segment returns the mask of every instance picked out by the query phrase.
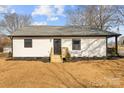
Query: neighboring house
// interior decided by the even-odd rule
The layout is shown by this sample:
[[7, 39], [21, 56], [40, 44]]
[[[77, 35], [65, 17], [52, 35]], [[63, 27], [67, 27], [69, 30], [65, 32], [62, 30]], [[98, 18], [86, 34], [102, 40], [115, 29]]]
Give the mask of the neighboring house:
[[124, 46], [124, 36], [121, 36], [119, 39], [119, 45], [120, 45]]
[[7, 46], [3, 47], [3, 53], [7, 53], [12, 52], [11, 46]]
[[115, 42], [117, 48], [117, 37], [121, 35], [113, 32], [111, 32], [103, 31], [87, 29], [84, 29], [80, 27], [74, 27], [68, 26], [70, 27], [62, 26], [28, 26], [30, 27], [25, 27], [16, 31], [11, 35], [12, 43], [12, 57], [16, 58], [32, 57], [51, 57], [50, 53], [51, 54], [56, 55], [60, 55], [61, 58], [62, 50], [62, 49], [66, 48], [71, 58], [72, 57], [107, 57], [107, 39], [110, 37], [116, 37]]

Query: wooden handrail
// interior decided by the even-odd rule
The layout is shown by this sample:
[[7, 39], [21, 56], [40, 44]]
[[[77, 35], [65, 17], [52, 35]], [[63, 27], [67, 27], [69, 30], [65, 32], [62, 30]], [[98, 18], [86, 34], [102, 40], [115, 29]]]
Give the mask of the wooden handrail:
[[67, 47], [62, 47], [62, 53], [61, 51], [62, 58], [66, 58], [68, 56], [69, 52]]
[[59, 55], [54, 55], [54, 51], [53, 48], [51, 48], [50, 53], [50, 62], [53, 62], [54, 59], [54, 61], [59, 60], [56, 58], [59, 58], [59, 56], [62, 61], [60, 62], [63, 62], [63, 58], [66, 59], [70, 57], [69, 54], [68, 48], [66, 47], [62, 47], [61, 50], [61, 54]]

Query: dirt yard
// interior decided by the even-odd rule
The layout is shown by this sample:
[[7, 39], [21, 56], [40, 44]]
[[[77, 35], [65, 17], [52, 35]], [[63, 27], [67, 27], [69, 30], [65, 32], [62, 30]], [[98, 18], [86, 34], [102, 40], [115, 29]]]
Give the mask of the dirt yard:
[[84, 60], [76, 62], [56, 63], [46, 63], [39, 61], [25, 61], [9, 60], [7, 61], [4, 57], [0, 57], [0, 87], [7, 87], [28, 88], [33, 88], [37, 87], [38, 88], [51, 87], [56, 88], [61, 87], [61, 88], [65, 87], [70, 88], [75, 88], [80, 87], [78, 88], [85, 87], [83, 88], [92, 87], [124, 87], [124, 58], [119, 59], [115, 60], [92, 60], [88, 61]]

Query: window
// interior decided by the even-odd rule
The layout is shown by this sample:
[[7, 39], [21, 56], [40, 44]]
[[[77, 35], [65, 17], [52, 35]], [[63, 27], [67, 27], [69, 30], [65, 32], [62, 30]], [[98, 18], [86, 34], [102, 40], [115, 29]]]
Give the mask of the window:
[[80, 50], [81, 48], [80, 40], [72, 40], [72, 50]]
[[31, 48], [32, 46], [32, 39], [24, 39], [24, 47], [27, 48]]

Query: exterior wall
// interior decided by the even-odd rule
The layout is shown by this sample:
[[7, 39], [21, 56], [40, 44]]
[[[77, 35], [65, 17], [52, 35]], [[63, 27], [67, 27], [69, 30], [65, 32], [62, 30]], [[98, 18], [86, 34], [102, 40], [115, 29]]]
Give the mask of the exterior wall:
[[[101, 57], [106, 56], [106, 37], [81, 37], [83, 38], [75, 37], [63, 37], [61, 42], [62, 42], [62, 47], [68, 47], [70, 55], [72, 56], [70, 57], [92, 57], [96, 56], [97, 57]], [[14, 37], [13, 40], [13, 57], [49, 57], [51, 48], [53, 48], [53, 38], [48, 38], [32, 37]], [[72, 50], [72, 39], [81, 39], [81, 50]], [[32, 39], [32, 48], [24, 48], [24, 39], [28, 39], [26, 38]]]
[[[51, 40], [50, 39], [42, 38], [43, 39], [36, 37], [14, 37], [13, 40], [13, 57], [49, 57], [51, 47], [52, 43], [51, 45]], [[24, 48], [24, 39], [32, 39], [32, 48]]]
[[74, 39], [81, 39], [81, 50], [72, 50], [72, 38], [66, 38], [62, 40], [62, 47], [68, 47], [70, 55], [72, 56], [70, 57], [94, 57], [94, 56], [98, 57], [102, 57], [106, 56], [106, 37], [84, 37], [80, 38], [73, 38]]

